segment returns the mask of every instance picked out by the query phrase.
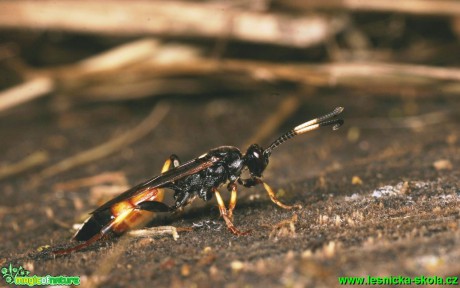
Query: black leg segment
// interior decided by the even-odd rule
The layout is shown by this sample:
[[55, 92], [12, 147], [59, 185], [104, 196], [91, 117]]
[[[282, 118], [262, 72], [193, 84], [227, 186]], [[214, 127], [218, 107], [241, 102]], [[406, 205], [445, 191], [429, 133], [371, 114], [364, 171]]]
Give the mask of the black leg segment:
[[148, 211], [153, 212], [170, 212], [174, 210], [174, 209], [167, 205], [162, 202], [154, 201], [145, 201], [138, 204], [137, 203], [136, 209]]

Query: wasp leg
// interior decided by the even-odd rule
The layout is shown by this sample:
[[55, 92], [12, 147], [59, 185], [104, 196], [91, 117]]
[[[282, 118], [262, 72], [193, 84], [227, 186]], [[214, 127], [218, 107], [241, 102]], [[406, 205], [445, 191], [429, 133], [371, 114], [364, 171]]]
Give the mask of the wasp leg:
[[232, 221], [229, 216], [223, 200], [219, 192], [220, 191], [214, 190], [218, 204], [221, 216], [222, 216], [226, 223], [228, 229], [235, 235], [240, 236], [249, 234], [250, 231], [241, 232], [241, 231], [236, 228], [232, 222]]
[[260, 182], [258, 183], [262, 183], [270, 198], [272, 202], [273, 202], [280, 207], [286, 209], [292, 209], [297, 208], [295, 209], [300, 209], [303, 207], [300, 205], [288, 205], [284, 204], [276, 197], [275, 193], [271, 187], [266, 183], [259, 179]]
[[299, 209], [303, 207], [300, 205], [291, 205], [293, 206], [283, 204], [276, 196], [275, 193], [271, 187], [260, 179], [255, 177], [252, 177], [248, 179], [239, 179], [238, 182], [244, 186], [249, 188], [250, 187], [256, 186], [258, 184], [263, 184], [263, 185], [269, 196], [272, 202], [273, 202], [280, 207], [286, 209], [292, 209], [296, 208]]
[[145, 201], [136, 205], [136, 209], [148, 211], [153, 212], [172, 212], [174, 209], [167, 205], [162, 202], [154, 201]]
[[[168, 172], [167, 171], [177, 167], [180, 165], [180, 161], [178, 156], [174, 154], [172, 154], [165, 162], [161, 170], [161, 174], [162, 173]], [[164, 197], [165, 190], [160, 188], [158, 189], [157, 198], [155, 198], [159, 201], [163, 201]]]
[[178, 156], [174, 154], [172, 154], [165, 162], [162, 168], [161, 173], [163, 173], [173, 168], [175, 168], [179, 166], [180, 165], [180, 161]]
[[237, 199], [237, 185], [234, 183], [232, 183], [227, 186], [230, 191], [231, 191], [231, 195], [228, 207], [228, 216], [232, 221], [233, 219], [233, 211], [236, 205]]

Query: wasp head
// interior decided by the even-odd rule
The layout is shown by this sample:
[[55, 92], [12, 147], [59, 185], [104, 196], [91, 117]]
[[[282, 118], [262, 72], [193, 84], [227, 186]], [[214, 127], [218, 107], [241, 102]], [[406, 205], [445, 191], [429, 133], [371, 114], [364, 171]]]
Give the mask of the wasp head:
[[248, 149], [244, 156], [244, 164], [248, 167], [249, 171], [252, 176], [261, 177], [262, 173], [265, 169], [267, 166], [269, 162], [269, 156], [271, 156], [267, 153], [264, 153], [264, 149], [258, 145], [256, 144], [252, 144]]

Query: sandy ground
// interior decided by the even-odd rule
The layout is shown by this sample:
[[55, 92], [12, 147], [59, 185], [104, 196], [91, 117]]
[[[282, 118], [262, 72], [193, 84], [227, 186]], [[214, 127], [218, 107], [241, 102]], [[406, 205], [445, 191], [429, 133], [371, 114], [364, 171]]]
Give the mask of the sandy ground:
[[[39, 169], [2, 180], [0, 187], [0, 266], [21, 265], [35, 275], [77, 275], [86, 287], [165, 287], [324, 287], [339, 286], [337, 276], [460, 276], [459, 220], [460, 196], [460, 124], [458, 99], [439, 97], [406, 100], [396, 97], [375, 97], [367, 95], [333, 95], [325, 92], [317, 97], [301, 98], [299, 109], [266, 139], [261, 139], [264, 146], [284, 131], [301, 122], [329, 111], [339, 105], [345, 107], [343, 128], [336, 132], [326, 129], [296, 138], [274, 152], [264, 178], [275, 190], [282, 202], [302, 204], [301, 210], [287, 211], [272, 204], [262, 187], [241, 190], [234, 221], [241, 230], [253, 230], [248, 236], [237, 237], [228, 232], [213, 199], [206, 204], [201, 201], [180, 215], [162, 215], [148, 226], [169, 225], [194, 228], [191, 232], [180, 232], [177, 242], [169, 235], [146, 238], [123, 237], [104, 241], [71, 255], [54, 257], [49, 250], [73, 245], [68, 241], [73, 232], [70, 228], [103, 200], [89, 191], [95, 187], [56, 188], [56, 184], [109, 172], [119, 172], [132, 185], [158, 174], [165, 159], [174, 152], [184, 160], [192, 159], [216, 146], [233, 145], [246, 149], [247, 142], [264, 122], [278, 109], [282, 96], [239, 96], [192, 99], [176, 98], [169, 102], [172, 108], [160, 125], [145, 138], [111, 156], [48, 178], [33, 186], [30, 181]], [[105, 141], [136, 126], [156, 103], [153, 99], [132, 103], [81, 106], [64, 113], [50, 112], [48, 101], [43, 100], [19, 107], [0, 120], [2, 163], [16, 162], [35, 151], [48, 151], [52, 163]]]

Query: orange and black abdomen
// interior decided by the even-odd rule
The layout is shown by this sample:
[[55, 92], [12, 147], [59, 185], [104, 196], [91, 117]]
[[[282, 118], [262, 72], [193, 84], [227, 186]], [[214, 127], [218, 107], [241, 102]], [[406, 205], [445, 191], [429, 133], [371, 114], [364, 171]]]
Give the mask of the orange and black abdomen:
[[84, 222], [82, 226], [76, 233], [72, 238], [78, 241], [87, 241], [92, 237], [100, 232], [102, 228], [108, 224], [113, 218], [112, 212], [108, 209], [94, 214]]
[[145, 201], [162, 201], [164, 196], [163, 193], [164, 193], [163, 189], [152, 188], [154, 189], [147, 189], [130, 198], [116, 203], [108, 209], [97, 212], [87, 219], [82, 226], [76, 233], [73, 238], [78, 241], [87, 241], [110, 225], [110, 231], [120, 235], [130, 229], [134, 229], [146, 224], [153, 219], [154, 213], [142, 210], [135, 209], [136, 205]]

